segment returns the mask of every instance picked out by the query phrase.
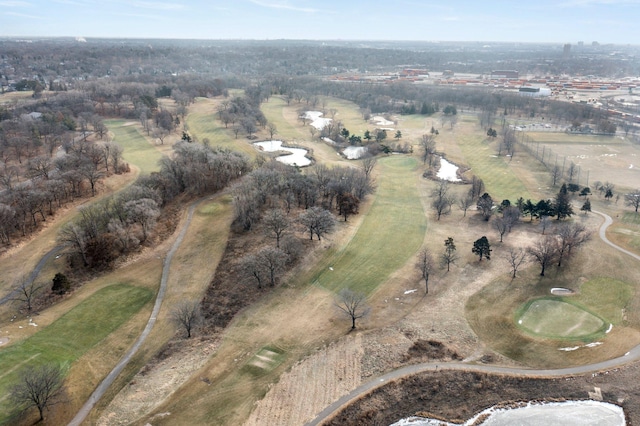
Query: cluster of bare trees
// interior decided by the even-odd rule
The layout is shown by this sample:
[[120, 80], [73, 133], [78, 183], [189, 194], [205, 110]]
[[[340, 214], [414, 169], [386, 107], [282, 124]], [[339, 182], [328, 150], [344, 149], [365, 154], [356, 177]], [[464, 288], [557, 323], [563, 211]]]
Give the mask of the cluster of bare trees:
[[561, 267], [564, 261], [571, 257], [579, 247], [590, 239], [591, 234], [581, 223], [563, 223], [557, 226], [554, 234], [544, 236], [531, 246], [527, 248], [527, 252], [532, 259], [541, 266], [541, 271], [540, 275], [544, 276], [547, 268], [557, 262], [557, 267]]
[[347, 220], [349, 215], [357, 213], [359, 201], [372, 192], [374, 188], [371, 176], [361, 169], [345, 167], [336, 167], [332, 168], [322, 165], [318, 165], [305, 174], [299, 173], [295, 168], [273, 161], [268, 161], [247, 176], [234, 188], [234, 204], [236, 213], [235, 226], [247, 230], [260, 220], [262, 210], [266, 207], [281, 206], [287, 213], [294, 207], [308, 209], [315, 206], [320, 206], [327, 211], [335, 210]]
[[161, 212], [161, 208], [178, 195], [184, 193], [195, 195], [201, 195], [222, 189], [232, 181], [250, 170], [249, 161], [242, 155], [226, 150], [219, 150], [196, 144], [180, 143], [175, 145], [175, 153], [173, 158], [163, 158], [160, 172], [139, 178], [136, 183], [119, 194], [87, 207], [82, 208], [77, 219], [63, 227], [58, 238], [65, 247], [71, 259], [76, 259], [85, 267], [104, 267], [120, 256], [135, 250], [147, 241]]
[[[259, 88], [255, 88], [243, 97], [236, 97], [232, 99], [222, 101], [218, 109], [218, 114], [219, 118], [226, 127], [231, 125], [236, 138], [241, 131], [245, 132], [250, 139], [258, 130], [258, 126], [266, 127], [268, 121], [260, 109], [260, 103], [264, 98], [264, 96]], [[271, 136], [277, 132], [274, 130]]]
[[233, 190], [236, 217], [234, 223], [234, 229], [247, 231], [259, 228], [274, 244], [265, 243], [239, 260], [239, 268], [246, 282], [253, 282], [260, 288], [266, 285], [275, 286], [282, 273], [291, 265], [296, 262], [300, 254], [301, 243], [294, 235], [296, 231], [308, 235], [311, 241], [316, 237], [320, 240], [335, 229], [336, 220], [333, 211], [347, 220], [349, 215], [357, 213], [359, 201], [373, 190], [371, 171], [376, 162], [367, 161], [362, 169], [336, 167], [332, 169], [319, 164], [305, 174], [300, 173], [297, 169], [275, 161], [266, 161], [236, 184]]
[[[23, 169], [14, 164], [0, 163], [0, 180], [4, 188], [0, 194], [0, 241], [10, 245], [12, 235], [16, 234], [24, 236], [36, 229], [39, 221], [45, 221], [47, 215], [53, 215], [58, 208], [75, 199], [88, 193], [92, 196], [96, 194], [98, 183], [106, 176], [113, 173], [120, 173], [128, 170], [128, 166], [122, 159], [122, 148], [114, 142], [86, 142], [81, 137], [66, 142], [63, 146], [64, 150], [53, 156], [46, 154], [28, 159]], [[21, 174], [21, 169], [25, 174]]]

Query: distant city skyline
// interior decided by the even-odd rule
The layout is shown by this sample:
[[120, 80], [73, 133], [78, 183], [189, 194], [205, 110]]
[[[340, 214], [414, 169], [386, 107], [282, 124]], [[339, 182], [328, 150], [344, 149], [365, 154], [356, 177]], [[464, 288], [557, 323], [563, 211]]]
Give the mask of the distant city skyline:
[[636, 24], [640, 14], [640, 0], [576, 0], [516, 2], [502, 0], [485, 2], [466, 0], [437, 1], [399, 0], [385, 2], [377, 0], [225, 0], [164, 1], [86, 0], [0, 0], [0, 36], [23, 37], [75, 37], [197, 39], [243, 39], [252, 40], [281, 39], [348, 40], [474, 41], [566, 43], [590, 45], [594, 41], [604, 43], [640, 45], [640, 27]]

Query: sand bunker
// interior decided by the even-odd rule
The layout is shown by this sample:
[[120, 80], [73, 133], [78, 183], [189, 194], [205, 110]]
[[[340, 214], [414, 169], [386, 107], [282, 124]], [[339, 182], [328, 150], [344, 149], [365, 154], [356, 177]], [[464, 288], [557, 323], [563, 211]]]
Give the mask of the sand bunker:
[[551, 294], [556, 295], [562, 296], [573, 295], [575, 292], [573, 290], [565, 288], [553, 288], [550, 290]]

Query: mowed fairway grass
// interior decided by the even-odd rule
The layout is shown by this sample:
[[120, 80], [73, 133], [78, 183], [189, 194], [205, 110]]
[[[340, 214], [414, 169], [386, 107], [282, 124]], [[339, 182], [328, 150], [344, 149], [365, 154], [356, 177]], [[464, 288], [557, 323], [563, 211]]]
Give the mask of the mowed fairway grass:
[[486, 141], [477, 130], [476, 132], [464, 132], [457, 135], [456, 140], [464, 156], [466, 164], [471, 168], [471, 174], [475, 175], [483, 180], [487, 191], [497, 204], [504, 199], [508, 199], [514, 201], [523, 196], [524, 200], [533, 198], [526, 186], [514, 172], [509, 165], [508, 158], [503, 156], [498, 157], [494, 146]]
[[128, 125], [129, 122], [122, 120], [105, 120], [105, 124], [109, 130], [113, 135], [113, 140], [117, 143], [124, 149], [123, 158], [128, 162], [135, 165], [140, 169], [141, 173], [150, 173], [159, 170], [159, 161], [162, 157], [162, 154], [144, 138], [135, 125]]
[[26, 369], [45, 364], [55, 364], [68, 367], [72, 363], [122, 325], [152, 299], [153, 292], [147, 289], [120, 283], [103, 288], [64, 315], [47, 327], [25, 340], [0, 351], [0, 424], [8, 423], [15, 414], [13, 405], [8, 397], [11, 386], [18, 382], [19, 374]]
[[392, 156], [380, 159], [377, 166], [382, 168], [377, 187], [376, 198], [354, 237], [345, 248], [325, 259], [316, 275], [311, 279], [312, 283], [337, 292], [344, 288], [368, 294], [388, 278], [390, 274], [405, 264], [420, 247], [426, 231], [426, 219], [419, 197], [416, 184], [416, 169], [418, 164], [415, 158], [404, 156]]

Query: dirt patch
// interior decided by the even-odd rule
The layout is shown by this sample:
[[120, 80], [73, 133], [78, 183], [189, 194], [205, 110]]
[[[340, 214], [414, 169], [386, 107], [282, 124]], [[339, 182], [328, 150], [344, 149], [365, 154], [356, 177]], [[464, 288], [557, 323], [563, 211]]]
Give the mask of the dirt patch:
[[418, 361], [422, 362], [426, 362], [430, 360], [462, 360], [462, 357], [456, 352], [446, 347], [443, 343], [433, 340], [418, 339], [408, 350], [405, 356], [406, 361], [410, 360], [414, 362]]
[[128, 386], [122, 389], [112, 401], [96, 423], [101, 426], [129, 424], [159, 405], [206, 363], [210, 356], [214, 354], [219, 344], [218, 339], [201, 338], [175, 341], [168, 345], [132, 379]]

